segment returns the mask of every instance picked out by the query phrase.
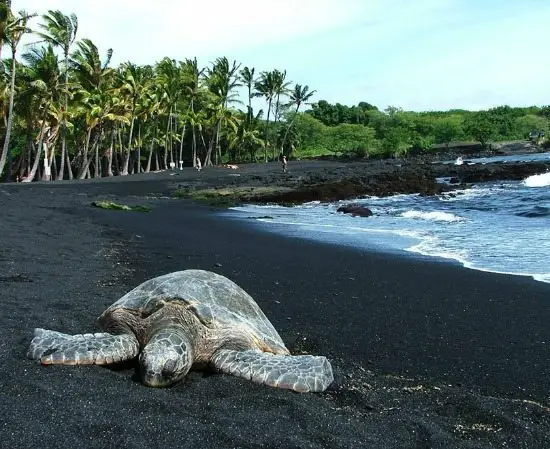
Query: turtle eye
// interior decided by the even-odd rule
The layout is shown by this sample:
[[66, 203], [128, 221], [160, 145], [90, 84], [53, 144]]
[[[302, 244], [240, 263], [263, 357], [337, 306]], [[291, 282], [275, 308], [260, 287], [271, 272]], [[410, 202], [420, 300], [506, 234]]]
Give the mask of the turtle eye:
[[176, 361], [172, 359], [170, 359], [165, 363], [161, 373], [162, 377], [167, 378], [169, 378], [173, 376], [176, 369]]

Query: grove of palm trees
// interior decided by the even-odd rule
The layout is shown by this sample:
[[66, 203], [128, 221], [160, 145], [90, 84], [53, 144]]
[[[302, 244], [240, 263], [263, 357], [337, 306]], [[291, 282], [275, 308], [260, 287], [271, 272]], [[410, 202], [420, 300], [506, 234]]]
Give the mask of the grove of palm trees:
[[[14, 181], [81, 179], [163, 170], [181, 163], [186, 166], [278, 160], [282, 155], [304, 158], [321, 156], [361, 158], [403, 157], [412, 152], [428, 152], [438, 144], [448, 145], [452, 142], [479, 142], [484, 149], [492, 142], [524, 139], [532, 133], [542, 136], [550, 134], [550, 107], [518, 107], [500, 106], [484, 111], [455, 110], [416, 112], [390, 106], [383, 111], [365, 101], [353, 106], [311, 100], [315, 92], [309, 86], [290, 82], [285, 70], [260, 71], [222, 56], [202, 67], [195, 57], [179, 61], [166, 57], [152, 65], [138, 65], [129, 61], [113, 67], [111, 63], [113, 49], [99, 50], [92, 40], [78, 36], [78, 18], [55, 9], [42, 16], [23, 11], [13, 12], [10, 1], [0, 0], [0, 49], [5, 50], [0, 81], [3, 122], [0, 126], [0, 179]], [[254, 110], [254, 97], [261, 97], [264, 109]], [[547, 145], [547, 138], [537, 143]]]
[[[255, 69], [221, 56], [205, 67], [200, 67], [196, 58], [179, 61], [166, 57], [154, 65], [137, 65], [128, 61], [117, 67], [111, 67], [112, 49], [99, 50], [92, 40], [78, 37], [78, 18], [53, 9], [41, 17], [25, 11], [11, 11], [11, 1], [1, 1], [2, 11], [0, 37], [2, 46], [11, 52], [3, 58], [2, 98], [4, 122], [0, 132], [3, 138], [0, 162], [0, 178], [26, 181], [94, 178], [167, 169], [173, 164], [197, 165], [199, 159], [202, 167], [229, 161], [236, 162], [277, 159], [282, 152], [292, 148], [291, 120], [283, 120], [287, 111], [291, 117], [314, 94], [308, 87], [297, 84], [291, 88], [286, 71], [274, 70], [257, 73]], [[252, 97], [264, 97], [268, 112], [253, 110]], [[245, 105], [239, 100], [239, 88], [246, 89], [248, 101]], [[22, 37], [30, 34], [34, 44], [21, 45]]]

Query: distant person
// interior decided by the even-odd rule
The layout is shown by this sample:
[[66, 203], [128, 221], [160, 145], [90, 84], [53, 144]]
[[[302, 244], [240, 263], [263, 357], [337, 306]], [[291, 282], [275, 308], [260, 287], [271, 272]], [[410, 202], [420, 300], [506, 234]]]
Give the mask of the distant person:
[[287, 159], [285, 155], [283, 155], [281, 160], [282, 164], [282, 168], [284, 174], [285, 173], [287, 172], [287, 166], [288, 164]]
[[196, 168], [198, 172], [200, 172], [202, 168], [202, 165], [199, 157], [197, 157], [196, 160]]

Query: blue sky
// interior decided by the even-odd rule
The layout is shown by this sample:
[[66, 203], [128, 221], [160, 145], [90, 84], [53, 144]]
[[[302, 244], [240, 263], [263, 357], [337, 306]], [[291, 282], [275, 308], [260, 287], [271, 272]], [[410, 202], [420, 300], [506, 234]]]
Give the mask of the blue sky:
[[515, 106], [550, 104], [550, 2], [545, 0], [242, 0], [235, 2], [216, 0], [93, 0], [12, 0], [13, 9], [42, 13], [47, 9], [59, 9], [66, 13], [76, 12], [80, 22], [79, 37], [90, 37], [102, 51], [113, 47], [115, 64], [128, 60], [143, 64], [158, 61], [164, 56], [179, 59], [196, 56], [204, 66], [218, 56], [226, 56], [260, 70], [286, 69], [290, 81], [306, 84], [317, 91], [314, 101], [322, 99], [351, 105], [366, 100], [382, 109], [389, 105], [409, 110], [482, 109], [504, 104]]

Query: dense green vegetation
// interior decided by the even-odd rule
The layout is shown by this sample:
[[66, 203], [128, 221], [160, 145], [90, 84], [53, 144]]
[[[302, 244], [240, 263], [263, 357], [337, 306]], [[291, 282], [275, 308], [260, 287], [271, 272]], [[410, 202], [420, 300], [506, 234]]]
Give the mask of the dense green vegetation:
[[[505, 106], [486, 111], [408, 112], [392, 107], [382, 111], [364, 101], [356, 106], [332, 105], [324, 101], [313, 102], [314, 91], [306, 85], [290, 83], [284, 70], [258, 71], [221, 56], [205, 67], [200, 67], [196, 58], [177, 61], [167, 57], [153, 65], [140, 66], [128, 61], [117, 67], [111, 67], [112, 49], [100, 51], [91, 39], [78, 39], [78, 17], [53, 10], [41, 17], [22, 11], [12, 12], [10, 1], [0, 0], [0, 48], [8, 51], [1, 54], [0, 98], [4, 119], [0, 126], [0, 178], [34, 180], [67, 179], [121, 175], [165, 169], [182, 161], [187, 166], [196, 166], [199, 160], [203, 167], [219, 163], [276, 160], [283, 154], [300, 158], [327, 155], [366, 157], [402, 156], [412, 151], [427, 151], [436, 143], [446, 144], [456, 141], [478, 141], [485, 145], [490, 141], [521, 139], [534, 129], [548, 132], [550, 108], [512, 108]], [[24, 46], [20, 42], [27, 34], [33, 34], [36, 45]], [[254, 97], [263, 98], [265, 110], [254, 110]], [[244, 92], [245, 101], [240, 101], [239, 92]]]
[[300, 148], [304, 148], [308, 154], [329, 154], [380, 157], [402, 156], [412, 152], [421, 152], [428, 151], [436, 146], [448, 145], [454, 142], [477, 142], [486, 147], [490, 142], [527, 139], [532, 131], [542, 132], [547, 136], [550, 129], [550, 107], [536, 107], [514, 108], [507, 106], [502, 106], [483, 111], [452, 110], [448, 111], [413, 112], [391, 107], [382, 112], [372, 105], [363, 102], [351, 107], [339, 104], [333, 105], [322, 100], [296, 119], [295, 125], [300, 142]]

